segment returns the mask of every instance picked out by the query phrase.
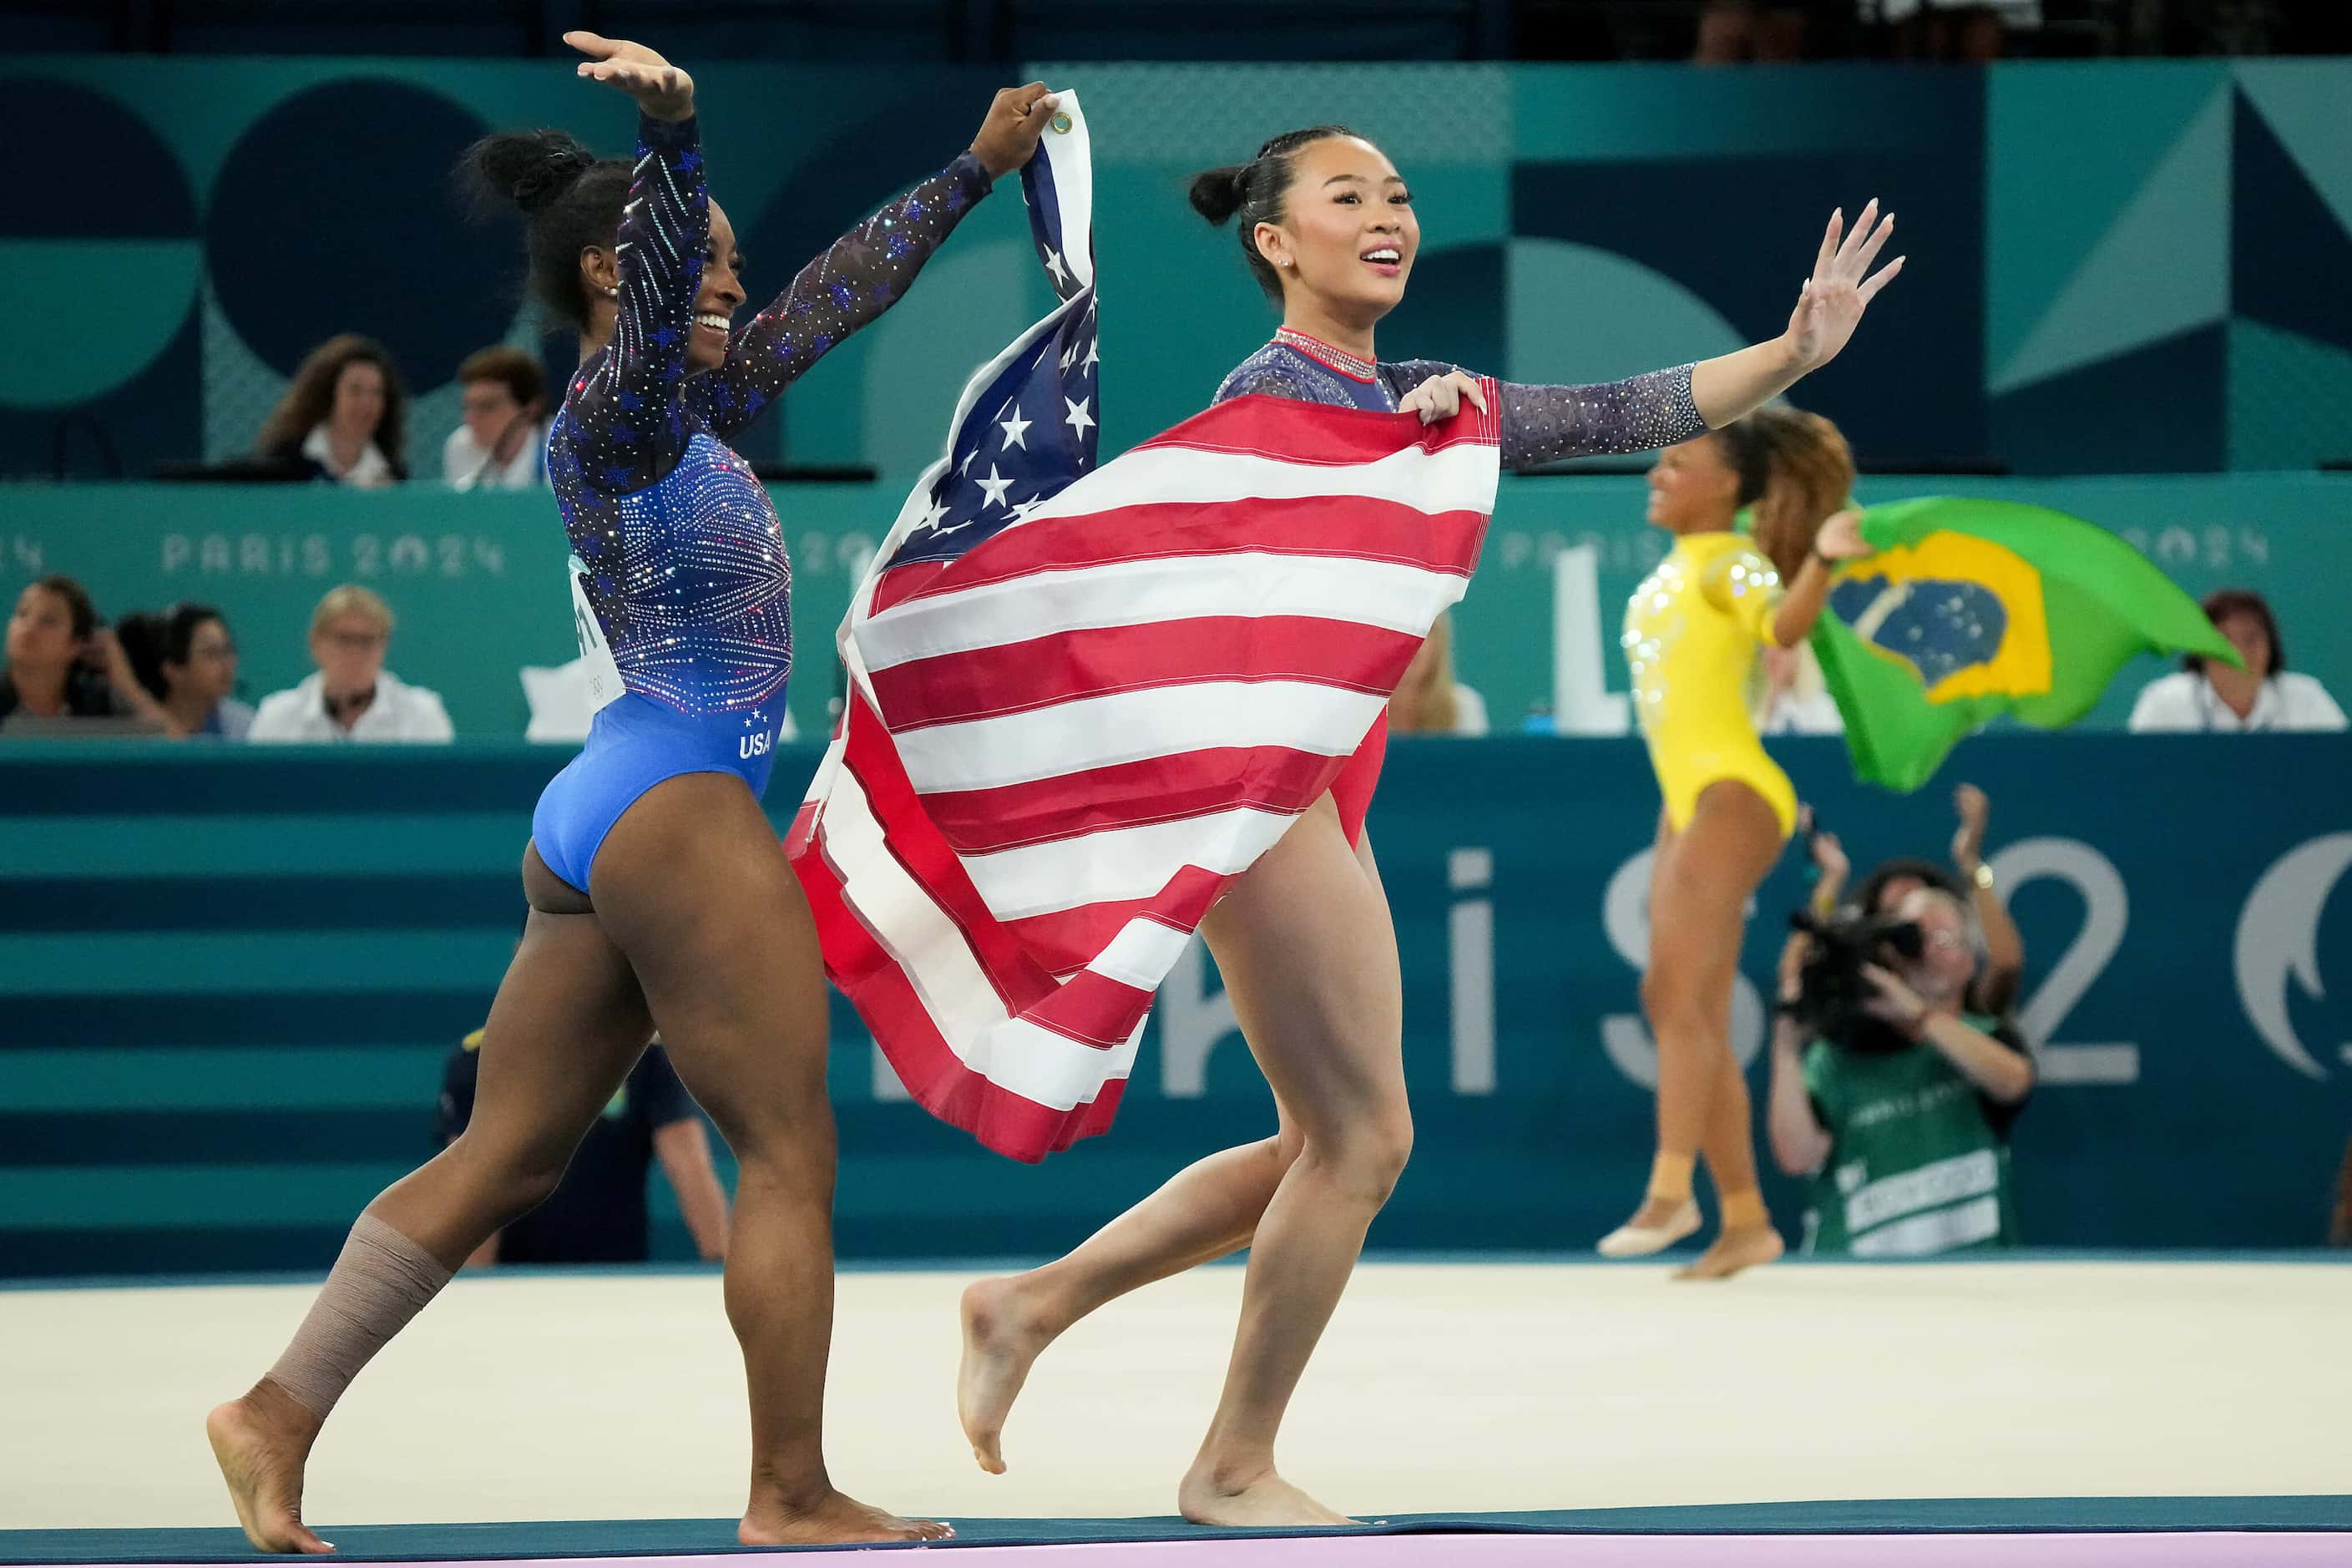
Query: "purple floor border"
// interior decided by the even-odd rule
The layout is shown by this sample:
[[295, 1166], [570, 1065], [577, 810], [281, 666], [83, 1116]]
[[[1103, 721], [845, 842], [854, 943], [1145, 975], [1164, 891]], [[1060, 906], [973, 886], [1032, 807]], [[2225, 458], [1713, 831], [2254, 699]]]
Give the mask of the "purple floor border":
[[[1540, 1563], [1591, 1568], [1877, 1568], [1899, 1558], [1906, 1568], [2183, 1568], [2225, 1563], [2236, 1568], [2339, 1568], [2352, 1558], [2352, 1546], [2342, 1533], [2269, 1531], [2129, 1532], [2126, 1533], [2033, 1533], [1771, 1535], [1424, 1534], [957, 1547], [951, 1562], [980, 1555], [1008, 1568], [1417, 1568], [1431, 1564], [1469, 1563], [1480, 1568], [1530, 1568]], [[530, 1568], [611, 1568], [618, 1561], [635, 1568], [745, 1568], [742, 1553], [645, 1557], [533, 1559]], [[402, 1568], [480, 1568], [484, 1559], [415, 1562]], [[166, 1562], [89, 1566], [93, 1568], [174, 1568]], [[874, 1552], [933, 1554], [922, 1547], [872, 1549]]]

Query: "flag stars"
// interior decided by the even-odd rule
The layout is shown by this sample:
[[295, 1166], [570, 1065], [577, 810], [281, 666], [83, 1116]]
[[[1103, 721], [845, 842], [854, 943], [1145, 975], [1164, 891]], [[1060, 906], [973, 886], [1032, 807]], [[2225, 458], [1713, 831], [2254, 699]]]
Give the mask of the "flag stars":
[[1087, 397], [1076, 400], [1064, 399], [1068, 411], [1065, 422], [1081, 436], [1097, 423], [1088, 414], [1091, 399]]
[[1001, 475], [996, 464], [992, 463], [987, 479], [975, 481], [985, 494], [982, 504], [983, 508], [991, 504], [1005, 506], [1010, 509], [1011, 504], [1006, 498], [1006, 491], [1014, 480]]
[[1057, 290], [1066, 287], [1070, 279], [1062, 258], [1049, 246], [1045, 250], [1045, 268], [1052, 279]]
[[1007, 404], [1010, 413], [1008, 417], [998, 422], [1000, 429], [1003, 432], [1003, 447], [1007, 450], [1016, 447], [1025, 450], [1025, 430], [1034, 422], [1023, 418], [1018, 405]]

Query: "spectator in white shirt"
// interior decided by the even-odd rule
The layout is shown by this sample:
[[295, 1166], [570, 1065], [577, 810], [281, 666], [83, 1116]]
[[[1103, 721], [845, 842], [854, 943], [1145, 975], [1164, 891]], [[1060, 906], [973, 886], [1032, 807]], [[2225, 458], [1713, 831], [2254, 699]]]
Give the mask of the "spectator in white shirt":
[[2284, 646], [2273, 614], [2263, 596], [2250, 590], [2224, 589], [2209, 595], [2202, 607], [2238, 652], [2246, 668], [2236, 669], [2191, 655], [2184, 658], [2185, 670], [2155, 680], [2140, 691], [2127, 726], [2134, 732], [2186, 731], [2233, 732], [2346, 730], [2347, 715], [2314, 677], [2287, 671]]
[[1391, 732], [1478, 736], [1489, 733], [1488, 714], [1481, 694], [1455, 679], [1451, 650], [1451, 614], [1441, 614], [1402, 675], [1388, 706]]
[[437, 693], [403, 682], [383, 667], [394, 621], [384, 601], [366, 588], [346, 584], [328, 593], [314, 612], [309, 647], [319, 669], [293, 689], [270, 694], [260, 705], [247, 738], [253, 742], [446, 742], [453, 739], [453, 728]]
[[348, 332], [328, 340], [307, 356], [260, 433], [257, 446], [261, 457], [281, 460], [319, 478], [357, 488], [379, 488], [405, 480], [404, 434], [407, 395], [404, 383], [382, 343]]
[[447, 437], [443, 457], [443, 477], [455, 489], [531, 489], [547, 486], [544, 452], [547, 432], [544, 372], [536, 357], [519, 348], [500, 344], [479, 351], [462, 362], [457, 375], [462, 389], [463, 424]]

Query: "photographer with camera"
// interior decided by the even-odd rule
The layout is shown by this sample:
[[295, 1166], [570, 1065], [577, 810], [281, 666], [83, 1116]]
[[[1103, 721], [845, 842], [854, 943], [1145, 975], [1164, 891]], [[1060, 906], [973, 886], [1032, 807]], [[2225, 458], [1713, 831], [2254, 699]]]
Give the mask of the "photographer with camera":
[[2019, 1237], [2006, 1134], [2034, 1084], [2034, 1068], [2022, 1039], [2004, 1022], [1962, 1010], [1980, 965], [1969, 906], [1943, 888], [1921, 887], [1906, 895], [1891, 914], [1846, 909], [1826, 917], [1812, 910], [1793, 918], [1811, 941], [1792, 943], [1781, 964], [1780, 1009], [1774, 1027], [1767, 1131], [1776, 1160], [1785, 1173], [1815, 1176], [1803, 1249], [1817, 1254], [1916, 1256], [1976, 1247], [2015, 1246]]
[[[1991, 807], [1987, 795], [1975, 784], [1962, 784], [1953, 793], [1958, 825], [1952, 842], [1952, 870], [1927, 859], [1902, 856], [1881, 862], [1859, 884], [1853, 901], [1856, 908], [1875, 914], [1890, 913], [1913, 891], [1924, 887], [1939, 889], [1967, 900], [1983, 941], [1984, 963], [1973, 985], [1966, 1010], [1995, 1016], [2006, 1015], [2019, 994], [2025, 965], [2023, 941], [2000, 896], [1982, 852]], [[1824, 919], [1837, 908], [1852, 868], [1835, 835], [1820, 828], [1810, 806], [1801, 808], [1799, 828], [1818, 877], [1811, 902], [1815, 913]], [[1790, 966], [1801, 962], [1808, 938], [1801, 931], [1792, 934], [1782, 962]]]

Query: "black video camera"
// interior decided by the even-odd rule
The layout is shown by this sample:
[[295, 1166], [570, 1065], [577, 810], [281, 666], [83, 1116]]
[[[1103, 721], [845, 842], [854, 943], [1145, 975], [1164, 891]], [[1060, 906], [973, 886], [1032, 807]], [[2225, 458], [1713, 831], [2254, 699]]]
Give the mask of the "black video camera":
[[1842, 1047], [1862, 1050], [1894, 1050], [1911, 1044], [1903, 1034], [1865, 1009], [1878, 994], [1862, 971], [1869, 963], [1888, 967], [1905, 960], [1916, 960], [1924, 951], [1923, 934], [1916, 921], [1846, 909], [1824, 920], [1805, 910], [1790, 915], [1790, 925], [1811, 937], [1811, 950], [1801, 971], [1799, 995], [1785, 1010], [1809, 1032]]

